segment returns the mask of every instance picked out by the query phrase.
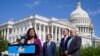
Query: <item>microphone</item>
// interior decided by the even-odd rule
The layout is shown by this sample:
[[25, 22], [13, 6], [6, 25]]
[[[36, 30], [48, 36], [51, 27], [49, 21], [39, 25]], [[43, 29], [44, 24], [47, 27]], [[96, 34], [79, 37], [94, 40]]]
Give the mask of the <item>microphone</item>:
[[21, 36], [21, 39], [26, 39], [27, 37], [27, 35], [23, 35], [25, 36]]
[[18, 44], [23, 44], [25, 40], [27, 37], [27, 35], [23, 35], [25, 36], [21, 36], [20, 40], [18, 37], [17, 40]]
[[20, 51], [24, 50], [24, 44], [25, 38], [28, 36], [24, 35], [26, 36], [21, 36], [20, 40], [18, 37], [16, 40], [16, 41], [18, 44], [19, 45], [18, 50]]
[[27, 35], [23, 35], [25, 36], [21, 36], [21, 38], [17, 38], [15, 42], [11, 43], [13, 44], [16, 43], [22, 45], [27, 37]]

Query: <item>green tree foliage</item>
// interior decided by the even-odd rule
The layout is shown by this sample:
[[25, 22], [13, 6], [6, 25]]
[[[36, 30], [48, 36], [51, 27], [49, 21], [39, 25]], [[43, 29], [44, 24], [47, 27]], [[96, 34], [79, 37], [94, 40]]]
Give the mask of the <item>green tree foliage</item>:
[[4, 38], [1, 33], [1, 29], [0, 31], [0, 52], [7, 50], [7, 47], [8, 43]]

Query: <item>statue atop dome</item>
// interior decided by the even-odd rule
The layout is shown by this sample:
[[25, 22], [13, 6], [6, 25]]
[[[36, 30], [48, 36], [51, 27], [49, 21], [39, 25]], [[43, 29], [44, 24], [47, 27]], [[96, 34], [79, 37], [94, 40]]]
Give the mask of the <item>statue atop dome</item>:
[[88, 13], [84, 10], [82, 9], [81, 5], [80, 0], [77, 0], [77, 2], [76, 9], [72, 12], [70, 17], [73, 18], [80, 17], [84, 17], [89, 18], [89, 17]]

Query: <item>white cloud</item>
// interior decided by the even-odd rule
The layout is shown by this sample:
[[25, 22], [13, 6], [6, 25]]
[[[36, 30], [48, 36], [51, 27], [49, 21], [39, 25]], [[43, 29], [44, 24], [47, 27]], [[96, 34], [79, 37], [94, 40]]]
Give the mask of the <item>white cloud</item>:
[[29, 4], [30, 3], [25, 4], [26, 6], [30, 8], [39, 6], [40, 5], [40, 1], [33, 1], [33, 2]]
[[100, 9], [95, 10], [97, 11], [89, 11], [89, 14], [93, 16], [100, 14]]

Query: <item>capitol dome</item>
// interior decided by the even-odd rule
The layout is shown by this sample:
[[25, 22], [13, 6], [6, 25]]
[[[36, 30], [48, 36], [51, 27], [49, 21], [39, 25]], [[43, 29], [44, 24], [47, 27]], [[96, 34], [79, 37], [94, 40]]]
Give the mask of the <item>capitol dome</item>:
[[[88, 14], [85, 10], [82, 9], [81, 4], [79, 0], [77, 0], [77, 2], [76, 9], [71, 13], [70, 18], [70, 22], [74, 25], [75, 25], [78, 30], [78, 32], [79, 32], [81, 36], [86, 36], [90, 35], [89, 36], [91, 35], [90, 30], [90, 26], [89, 26], [91, 22], [91, 20]], [[81, 35], [81, 34], [82, 34], [83, 35]]]
[[81, 8], [81, 4], [82, 3], [78, 2], [77, 3], [76, 9], [71, 13], [71, 18], [80, 17], [85, 17], [89, 18], [89, 16], [87, 12]]

